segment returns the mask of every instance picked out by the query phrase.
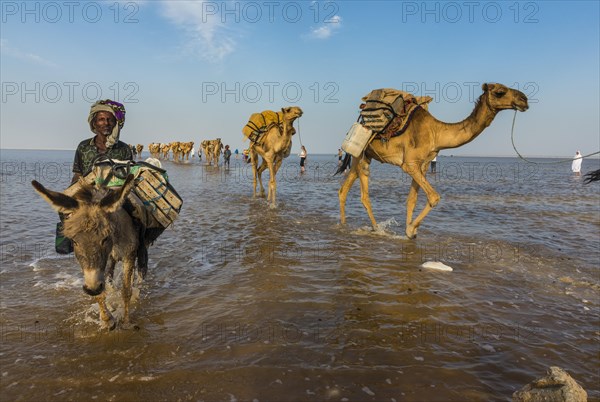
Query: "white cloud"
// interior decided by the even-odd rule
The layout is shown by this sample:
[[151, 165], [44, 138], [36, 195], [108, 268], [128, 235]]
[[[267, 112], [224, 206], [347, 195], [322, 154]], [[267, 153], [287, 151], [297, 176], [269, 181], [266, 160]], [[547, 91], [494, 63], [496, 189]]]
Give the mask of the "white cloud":
[[20, 49], [14, 48], [8, 45], [8, 41], [5, 39], [0, 39], [0, 52], [5, 55], [17, 59], [47, 67], [51, 67], [54, 68], [59, 66], [57, 64], [42, 57], [36, 54], [22, 51]]
[[314, 39], [326, 39], [333, 35], [335, 32], [341, 28], [342, 19], [339, 15], [335, 15], [329, 19], [319, 26], [311, 29], [310, 37]]
[[207, 60], [220, 61], [235, 50], [236, 44], [228, 33], [226, 24], [221, 21], [219, 14], [214, 12], [215, 2], [211, 1], [162, 1], [162, 7], [164, 11], [163, 16], [173, 24], [185, 31], [189, 38], [187, 46], [192, 52]]

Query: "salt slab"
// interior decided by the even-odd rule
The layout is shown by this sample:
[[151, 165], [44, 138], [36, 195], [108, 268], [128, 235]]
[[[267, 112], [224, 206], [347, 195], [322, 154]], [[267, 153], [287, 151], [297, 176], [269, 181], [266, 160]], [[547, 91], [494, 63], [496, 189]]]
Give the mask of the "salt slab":
[[443, 271], [453, 271], [453, 268], [442, 263], [438, 261], [428, 261], [424, 263], [420, 266], [423, 268], [433, 269]]

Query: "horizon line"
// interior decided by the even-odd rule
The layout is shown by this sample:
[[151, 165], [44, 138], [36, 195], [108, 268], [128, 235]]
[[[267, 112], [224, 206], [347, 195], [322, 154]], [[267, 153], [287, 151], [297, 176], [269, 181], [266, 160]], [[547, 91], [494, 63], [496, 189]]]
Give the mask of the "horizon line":
[[[474, 154], [451, 154], [447, 155], [443, 154], [438, 154], [438, 157], [474, 157], [505, 158], [514, 158], [521, 159], [519, 155], [496, 155]], [[15, 151], [70, 151], [75, 152], [76, 149], [52, 148], [38, 149], [40, 148], [4, 148], [0, 147], [0, 151], [8, 150]], [[539, 155], [525, 155], [524, 158], [549, 159], [573, 159], [573, 156]], [[337, 156], [336, 152], [331, 153], [314, 153], [311, 155], [333, 155]], [[586, 158], [588, 159], [600, 159], [600, 155], [593, 155]], [[146, 149], [142, 152], [148, 152]]]

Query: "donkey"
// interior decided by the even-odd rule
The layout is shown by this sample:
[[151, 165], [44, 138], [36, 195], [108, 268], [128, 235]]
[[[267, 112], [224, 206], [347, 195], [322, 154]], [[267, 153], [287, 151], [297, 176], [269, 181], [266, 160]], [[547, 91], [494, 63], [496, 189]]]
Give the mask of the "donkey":
[[117, 323], [106, 306], [104, 290], [106, 278], [112, 278], [116, 262], [123, 261], [123, 280], [122, 297], [124, 304], [124, 314], [121, 327], [129, 329], [129, 305], [132, 293], [132, 283], [136, 259], [136, 253], [139, 245], [139, 237], [133, 219], [124, 208], [124, 204], [134, 185], [133, 175], [129, 175], [120, 189], [112, 190], [105, 187], [98, 187], [85, 184], [71, 196], [66, 194], [49, 190], [35, 180], [31, 182], [35, 189], [55, 210], [66, 215], [63, 233], [73, 241], [75, 255], [83, 271], [84, 281], [83, 289], [87, 294], [94, 296], [99, 305], [100, 318], [103, 322], [103, 328], [114, 329]]

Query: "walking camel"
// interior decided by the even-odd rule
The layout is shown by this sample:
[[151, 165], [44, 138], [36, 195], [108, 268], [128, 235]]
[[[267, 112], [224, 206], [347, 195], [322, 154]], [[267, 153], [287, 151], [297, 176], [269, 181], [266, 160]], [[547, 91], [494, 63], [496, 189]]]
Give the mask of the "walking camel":
[[[251, 116], [248, 124], [244, 127], [242, 131], [251, 141], [249, 149], [253, 171], [253, 195], [256, 196], [256, 186], [258, 181], [260, 188], [260, 197], [264, 196], [264, 188], [262, 182], [262, 172], [268, 168], [270, 173], [269, 188], [267, 199], [272, 205], [275, 205], [276, 195], [276, 175], [284, 159], [290, 155], [292, 144], [292, 137], [296, 132], [293, 126], [294, 121], [298, 118], [302, 116], [303, 112], [299, 107], [294, 106], [292, 107], [282, 108], [280, 112], [267, 111], [260, 113], [256, 113]], [[258, 155], [262, 156], [262, 163], [258, 167]]]
[[215, 166], [216, 167], [220, 166], [219, 165], [219, 159], [221, 152], [222, 154], [222, 149], [223, 145], [221, 141], [221, 138], [216, 138], [218, 139], [212, 140], [212, 152], [213, 152], [212, 156], [212, 160], [214, 160]]
[[[521, 92], [496, 83], [482, 84], [483, 93], [476, 102], [475, 107], [470, 116], [458, 123], [446, 123], [438, 120], [422, 107], [415, 111], [407, 128], [401, 135], [393, 137], [386, 143], [376, 139], [371, 141], [360, 158], [354, 158], [348, 176], [339, 191], [340, 213], [341, 224], [345, 224], [345, 205], [348, 192], [358, 177], [361, 189], [361, 200], [371, 221], [374, 230], [378, 229], [372, 210], [368, 191], [369, 166], [372, 159], [400, 167], [413, 178], [406, 203], [406, 235], [411, 239], [416, 237], [418, 227], [433, 207], [438, 204], [440, 197], [425, 177], [432, 159], [443, 149], [457, 148], [472, 141], [489, 126], [499, 111], [510, 109], [525, 111], [529, 108], [527, 97]], [[413, 221], [413, 212], [416, 205], [419, 189], [425, 192], [428, 202], [418, 216]], [[342, 165], [338, 169], [336, 173], [344, 172], [352, 159], [347, 155]]]

